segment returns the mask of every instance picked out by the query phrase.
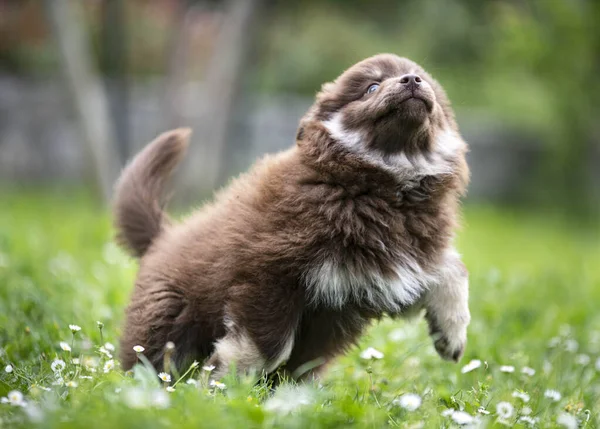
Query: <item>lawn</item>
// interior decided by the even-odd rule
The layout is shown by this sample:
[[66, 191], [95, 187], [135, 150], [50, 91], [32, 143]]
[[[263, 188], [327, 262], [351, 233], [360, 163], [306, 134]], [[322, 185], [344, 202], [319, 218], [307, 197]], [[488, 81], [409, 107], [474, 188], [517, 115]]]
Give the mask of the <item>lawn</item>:
[[[373, 326], [355, 350], [337, 361], [320, 384], [295, 386], [287, 383], [272, 394], [265, 383], [246, 376], [239, 380], [229, 377], [216, 386], [207, 385], [207, 371], [200, 366], [178, 369], [188, 376], [166, 383], [141, 364], [132, 375], [120, 372], [112, 345], [118, 345], [121, 321], [137, 265], [112, 244], [109, 214], [84, 194], [75, 192], [7, 192], [0, 193], [0, 397], [0, 427], [57, 427], [66, 428], [127, 427], [229, 428], [262, 427], [406, 427], [455, 427], [462, 423], [470, 427], [600, 427], [600, 237], [597, 226], [570, 225], [549, 214], [468, 205], [458, 244], [471, 274], [471, 319], [467, 352], [459, 365], [443, 362], [436, 356], [422, 319], [408, 322], [386, 320]], [[73, 332], [69, 325], [82, 327]]]

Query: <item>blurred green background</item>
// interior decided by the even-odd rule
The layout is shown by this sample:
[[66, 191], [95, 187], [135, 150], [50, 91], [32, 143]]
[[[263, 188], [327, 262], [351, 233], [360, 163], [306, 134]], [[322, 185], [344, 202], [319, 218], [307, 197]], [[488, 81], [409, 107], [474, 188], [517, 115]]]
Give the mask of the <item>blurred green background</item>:
[[392, 52], [418, 61], [444, 85], [457, 112], [460, 126], [471, 147], [472, 199], [525, 204], [533, 208], [583, 213], [597, 210], [600, 199], [600, 85], [596, 82], [600, 71], [600, 2], [587, 0], [497, 1], [457, 0], [362, 1], [358, 0], [296, 0], [199, 1], [186, 0], [4, 1], [0, 1], [0, 181], [22, 184], [70, 183], [84, 179], [107, 195], [120, 166], [155, 134], [178, 125], [192, 126], [195, 132], [192, 151], [180, 177], [182, 192], [190, 200], [201, 191], [205, 194], [251, 164], [261, 154], [291, 146], [297, 123], [323, 82], [330, 81], [355, 62], [378, 52]]

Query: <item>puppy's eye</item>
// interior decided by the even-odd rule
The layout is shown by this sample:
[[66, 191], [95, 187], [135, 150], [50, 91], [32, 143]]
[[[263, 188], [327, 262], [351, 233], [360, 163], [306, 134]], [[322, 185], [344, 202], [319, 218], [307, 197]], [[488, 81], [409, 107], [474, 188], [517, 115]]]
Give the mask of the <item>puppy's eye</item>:
[[374, 92], [378, 89], [380, 85], [375, 83], [369, 86], [366, 92], [368, 94], [370, 94]]

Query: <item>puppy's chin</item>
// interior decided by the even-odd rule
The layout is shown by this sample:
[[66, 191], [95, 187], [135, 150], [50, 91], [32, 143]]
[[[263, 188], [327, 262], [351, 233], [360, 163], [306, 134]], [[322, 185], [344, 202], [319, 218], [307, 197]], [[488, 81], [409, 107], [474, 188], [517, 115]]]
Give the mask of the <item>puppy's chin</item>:
[[429, 106], [428, 101], [422, 98], [410, 97], [399, 103], [396, 109], [398, 120], [408, 126], [414, 127], [424, 124], [430, 115], [431, 109]]

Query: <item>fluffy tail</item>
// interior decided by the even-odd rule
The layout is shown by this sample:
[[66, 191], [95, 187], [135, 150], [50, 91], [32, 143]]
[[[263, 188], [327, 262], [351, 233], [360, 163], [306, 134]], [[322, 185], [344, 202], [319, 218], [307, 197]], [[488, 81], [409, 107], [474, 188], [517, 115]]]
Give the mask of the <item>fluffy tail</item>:
[[191, 129], [177, 129], [162, 134], [144, 148], [129, 164], [123, 171], [116, 184], [114, 200], [114, 221], [117, 232], [116, 239], [118, 243], [136, 257], [140, 257], [144, 255], [156, 237], [160, 234], [168, 220], [163, 210], [164, 204], [162, 190], [164, 183], [182, 157], [187, 147]]

